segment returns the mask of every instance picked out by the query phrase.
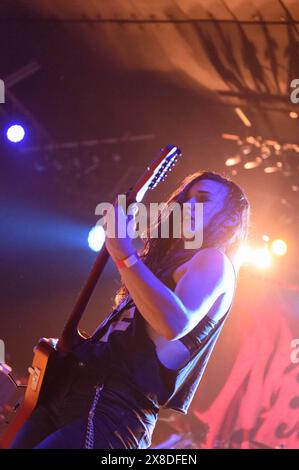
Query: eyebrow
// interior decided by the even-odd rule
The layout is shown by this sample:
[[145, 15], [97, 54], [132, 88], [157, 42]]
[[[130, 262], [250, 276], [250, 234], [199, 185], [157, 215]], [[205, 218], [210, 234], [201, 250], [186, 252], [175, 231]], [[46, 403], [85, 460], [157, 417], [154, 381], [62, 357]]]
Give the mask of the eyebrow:
[[[196, 192], [202, 194], [206, 195], [210, 195], [211, 193], [209, 191], [203, 190], [195, 190]], [[187, 196], [190, 194], [191, 187], [188, 191]]]
[[211, 193], [209, 191], [203, 190], [194, 190], [198, 193], [204, 195], [210, 195]]

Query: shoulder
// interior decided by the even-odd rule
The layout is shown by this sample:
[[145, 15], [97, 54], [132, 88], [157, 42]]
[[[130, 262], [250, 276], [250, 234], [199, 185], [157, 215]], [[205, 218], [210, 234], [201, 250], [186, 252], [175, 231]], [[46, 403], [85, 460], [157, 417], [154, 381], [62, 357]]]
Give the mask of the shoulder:
[[189, 260], [190, 266], [192, 265], [193, 267], [205, 265], [210, 265], [216, 266], [220, 269], [224, 269], [228, 267], [231, 263], [228, 258], [227, 255], [218, 249], [212, 247], [210, 248], [205, 248], [200, 250]]
[[189, 260], [188, 264], [187, 269], [195, 274], [197, 273], [201, 274], [204, 272], [209, 274], [212, 278], [217, 279], [224, 285], [230, 285], [235, 284], [235, 274], [233, 264], [225, 253], [216, 248], [210, 247], [212, 248], [205, 248], [200, 250]]
[[232, 264], [226, 254], [215, 248], [202, 249], [195, 253], [186, 266], [183, 274], [176, 286], [175, 291], [176, 295], [180, 298], [189, 313], [189, 318], [191, 327], [189, 331], [202, 319], [207, 315], [214, 320], [218, 321], [228, 309], [234, 295], [235, 277]]

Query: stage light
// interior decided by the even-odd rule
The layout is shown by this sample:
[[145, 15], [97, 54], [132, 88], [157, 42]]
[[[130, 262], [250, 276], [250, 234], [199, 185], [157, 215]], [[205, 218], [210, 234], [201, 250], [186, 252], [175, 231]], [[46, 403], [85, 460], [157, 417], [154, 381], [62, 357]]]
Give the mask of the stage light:
[[245, 155], [249, 155], [252, 152], [253, 148], [251, 144], [242, 144], [240, 147], [240, 151]]
[[261, 158], [264, 160], [270, 157], [272, 152], [271, 151], [270, 147], [269, 147], [266, 145], [262, 145], [261, 148]]
[[243, 244], [238, 252], [238, 257], [240, 261], [240, 265], [244, 266], [249, 265], [253, 266], [259, 269], [265, 269], [269, 268], [272, 264], [272, 257], [270, 252], [268, 246], [266, 246], [259, 248], [255, 248], [251, 247], [247, 244]]
[[246, 127], [251, 127], [252, 125], [250, 121], [241, 108], [237, 107], [233, 109], [234, 110], [242, 122]]
[[278, 167], [273, 165], [274, 166], [269, 166], [265, 168], [264, 167], [264, 172], [268, 174], [274, 173], [279, 171], [279, 168]]
[[102, 248], [104, 244], [105, 240], [105, 232], [102, 226], [98, 225], [97, 225], [90, 230], [88, 237], [88, 242], [90, 249], [96, 252], [99, 252]]
[[272, 156], [268, 158], [264, 168], [264, 172], [268, 174], [275, 173], [279, 171], [282, 166], [282, 162], [277, 160], [274, 156]]
[[249, 157], [247, 162], [243, 164], [244, 169], [252, 169], [256, 168], [261, 165], [262, 159], [262, 158], [258, 156], [254, 157]]
[[249, 245], [245, 244], [243, 244], [240, 249], [238, 253], [238, 256], [240, 260], [240, 265], [246, 265], [251, 263], [252, 261], [252, 254], [253, 250], [252, 249]]
[[298, 118], [298, 113], [291, 111], [289, 114], [290, 118], [294, 119]]
[[265, 269], [269, 268], [272, 264], [272, 258], [269, 250], [268, 247], [258, 248], [252, 251], [252, 262], [257, 268], [261, 269]]
[[240, 155], [236, 155], [236, 156], [228, 158], [227, 160], [226, 158], [225, 165], [228, 166], [232, 166], [236, 165], [241, 162], [241, 157]]
[[25, 132], [24, 127], [18, 124], [14, 124], [9, 127], [6, 133], [7, 138], [10, 142], [14, 143], [18, 143], [22, 141], [24, 139], [25, 135]]
[[287, 245], [284, 241], [280, 239], [275, 239], [271, 244], [271, 250], [274, 255], [278, 256], [282, 256], [286, 254], [287, 250]]
[[270, 241], [270, 237], [268, 235], [264, 234], [262, 237], [262, 240], [266, 242], [269, 242]]
[[222, 133], [222, 138], [228, 140], [233, 140], [237, 141], [239, 140], [239, 136], [237, 135], [232, 134]]

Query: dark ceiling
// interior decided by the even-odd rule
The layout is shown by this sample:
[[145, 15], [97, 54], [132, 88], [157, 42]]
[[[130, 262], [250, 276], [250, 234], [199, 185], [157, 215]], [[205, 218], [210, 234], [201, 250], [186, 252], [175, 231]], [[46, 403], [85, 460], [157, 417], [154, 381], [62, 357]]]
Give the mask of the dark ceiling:
[[[41, 335], [57, 335], [94, 258], [86, 245], [86, 234], [95, 221], [94, 208], [99, 201], [112, 200], [115, 194], [128, 188], [161, 147], [172, 141], [183, 149], [183, 157], [170, 179], [151, 197], [163, 199], [187, 173], [204, 168], [231, 174], [231, 169], [225, 166], [225, 158], [236, 154], [236, 141], [222, 139], [222, 133], [237, 135], [242, 141], [251, 136], [299, 146], [298, 119], [290, 119], [289, 111], [298, 112], [298, 106], [290, 101], [290, 81], [299, 77], [299, 1], [259, 0], [250, 3], [243, 1], [139, 1], [27, 0], [14, 2], [2, 0], [0, 7], [1, 78], [5, 82], [6, 102], [0, 105], [0, 129], [2, 217], [1, 230], [2, 299], [5, 333], [13, 359], [21, 369], [30, 356], [22, 353]], [[282, 236], [289, 240], [291, 255], [289, 259], [294, 265], [298, 254], [295, 241], [298, 227], [298, 192], [291, 190], [299, 183], [296, 154], [291, 175], [280, 173], [266, 175], [261, 166], [251, 171], [236, 167], [234, 177], [245, 188], [252, 202], [252, 239], [268, 232], [273, 237]], [[101, 318], [107, 311], [117, 279], [115, 271], [111, 264], [91, 308], [93, 315], [86, 326], [93, 327], [101, 303]], [[14, 119], [20, 119], [29, 129], [24, 143], [18, 148], [6, 144], [2, 130]], [[247, 128], [236, 114], [235, 107], [240, 107], [252, 123]], [[25, 345], [18, 348], [24, 337]]]

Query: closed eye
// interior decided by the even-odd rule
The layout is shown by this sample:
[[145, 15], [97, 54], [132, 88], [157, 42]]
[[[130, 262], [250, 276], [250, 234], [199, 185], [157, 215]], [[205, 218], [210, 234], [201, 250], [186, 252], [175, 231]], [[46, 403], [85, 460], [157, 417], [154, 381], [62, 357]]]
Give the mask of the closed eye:
[[205, 194], [201, 194], [197, 195], [197, 198], [198, 202], [206, 202], [210, 200], [208, 196]]
[[[195, 192], [194, 191], [193, 196], [195, 196], [198, 202], [206, 202], [210, 200], [209, 195], [210, 197], [210, 193], [207, 191], [199, 190]], [[192, 197], [192, 192], [191, 192], [187, 194], [187, 199]]]

